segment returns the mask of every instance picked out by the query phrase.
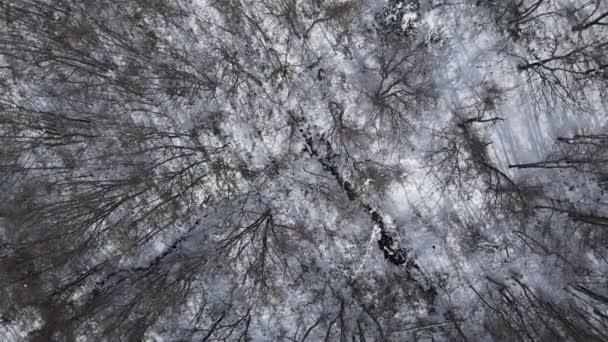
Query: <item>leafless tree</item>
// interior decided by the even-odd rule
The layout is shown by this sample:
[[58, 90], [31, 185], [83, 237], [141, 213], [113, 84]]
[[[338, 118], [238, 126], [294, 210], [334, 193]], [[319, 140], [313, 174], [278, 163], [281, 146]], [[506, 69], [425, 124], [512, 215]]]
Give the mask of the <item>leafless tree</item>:
[[427, 168], [429, 173], [435, 177], [439, 185], [439, 190], [442, 195], [447, 191], [455, 191], [464, 198], [470, 198], [470, 188], [479, 188], [476, 184], [480, 182], [484, 184], [481, 192], [490, 212], [499, 212], [504, 210], [512, 212], [520, 212], [525, 205], [522, 191], [510, 177], [496, 166], [489, 155], [488, 148], [492, 143], [483, 140], [483, 128], [489, 125], [495, 125], [505, 120], [501, 117], [493, 116], [502, 96], [502, 91], [491, 85], [485, 83], [479, 91], [473, 89], [474, 96], [471, 104], [464, 107], [453, 113], [453, 118], [444, 129], [435, 130], [432, 134], [433, 140], [432, 147], [426, 152]]

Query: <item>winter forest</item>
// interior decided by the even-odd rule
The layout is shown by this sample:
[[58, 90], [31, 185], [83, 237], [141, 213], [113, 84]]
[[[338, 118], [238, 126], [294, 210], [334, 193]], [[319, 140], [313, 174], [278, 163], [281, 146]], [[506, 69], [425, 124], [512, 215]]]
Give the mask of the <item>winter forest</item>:
[[159, 342], [274, 341], [297, 342], [505, 341], [510, 342], [608, 341], [608, 0], [0, 0], [0, 342]]

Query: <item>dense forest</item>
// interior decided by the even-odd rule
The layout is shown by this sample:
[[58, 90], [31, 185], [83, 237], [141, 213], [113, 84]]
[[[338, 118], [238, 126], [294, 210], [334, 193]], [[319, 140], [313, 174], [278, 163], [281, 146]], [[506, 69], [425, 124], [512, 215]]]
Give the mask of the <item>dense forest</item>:
[[341, 342], [402, 341], [608, 342], [608, 0], [0, 0], [0, 340], [38, 342], [337, 341]]

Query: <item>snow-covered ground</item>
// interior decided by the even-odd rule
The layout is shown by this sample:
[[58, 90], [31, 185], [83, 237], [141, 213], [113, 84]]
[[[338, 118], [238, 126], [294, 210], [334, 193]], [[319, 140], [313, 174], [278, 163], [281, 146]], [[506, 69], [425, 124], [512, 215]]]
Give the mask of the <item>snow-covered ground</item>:
[[[549, 303], [571, 302], [572, 288], [583, 282], [603, 293], [606, 251], [597, 248], [605, 235], [585, 224], [608, 226], [605, 192], [595, 172], [566, 169], [517, 168], [511, 166], [548, 160], [569, 150], [557, 139], [604, 132], [608, 118], [601, 77], [585, 81], [575, 77], [599, 74], [603, 55], [590, 62], [586, 42], [604, 39], [605, 28], [573, 32], [568, 9], [582, 1], [522, 1], [523, 13], [512, 12], [507, 2], [479, 1], [313, 1], [249, 1], [219, 2], [199, 0], [190, 3], [184, 25], [154, 27], [164, 44], [185, 55], [174, 59], [170, 52], [160, 54], [181, 67], [180, 71], [218, 80], [208, 95], [188, 99], [160, 98], [153, 110], [167, 115], [133, 117], [133, 126], [189, 133], [161, 140], [175, 150], [194, 150], [192, 159], [165, 155], [149, 161], [146, 148], [136, 154], [146, 162], [163, 164], [151, 177], [174, 182], [186, 160], [195, 172], [205, 173], [203, 185], [179, 181], [161, 193], [186, 193], [198, 207], [175, 201], [176, 222], [123, 253], [122, 241], [91, 252], [89, 267], [118, 255], [108, 268], [70, 294], [69, 305], [86, 303], [89, 289], [109, 291], [112, 281], [129, 283], [134, 293], [121, 293], [126, 300], [135, 300], [158, 280], [153, 270], [170, 279], [192, 271], [182, 304], [160, 314], [145, 334], [147, 341], [170, 341], [175, 331], [191, 330], [193, 336], [202, 338], [225, 318], [237, 327], [245, 326], [244, 340], [344, 340], [347, 332], [361, 342], [366, 333], [360, 324], [368, 324], [369, 338], [392, 340], [448, 340], [463, 335], [472, 341], [492, 341], [486, 327], [502, 296], [522, 304], [539, 293]], [[0, 321], [0, 339], [17, 342], [45, 324], [34, 307], [28, 307]], [[550, 74], [558, 78], [542, 78], [534, 66], [554, 66], [546, 57], [567, 54], [574, 48], [585, 53], [571, 53], [577, 73], [573, 78], [561, 66]], [[37, 84], [13, 85], [10, 100], [20, 104], [38, 93]], [[165, 198], [151, 191], [158, 198], [135, 195], [124, 200], [153, 206]], [[124, 57], [114, 56], [116, 69], [109, 78], [115, 81], [127, 64]], [[606, 305], [594, 308], [593, 319], [603, 320]], [[118, 176], [122, 169], [118, 169], [82, 177]], [[401, 249], [408, 261], [388, 260]], [[124, 216], [112, 226], [112, 216], [102, 224], [119, 228]], [[97, 159], [98, 151], [85, 151], [81, 156]], [[95, 164], [78, 164], [83, 175]], [[36, 105], [43, 109], [51, 105], [41, 98]], [[51, 147], [38, 158], [54, 155]], [[333, 324], [341, 324], [341, 332], [332, 331]]]

